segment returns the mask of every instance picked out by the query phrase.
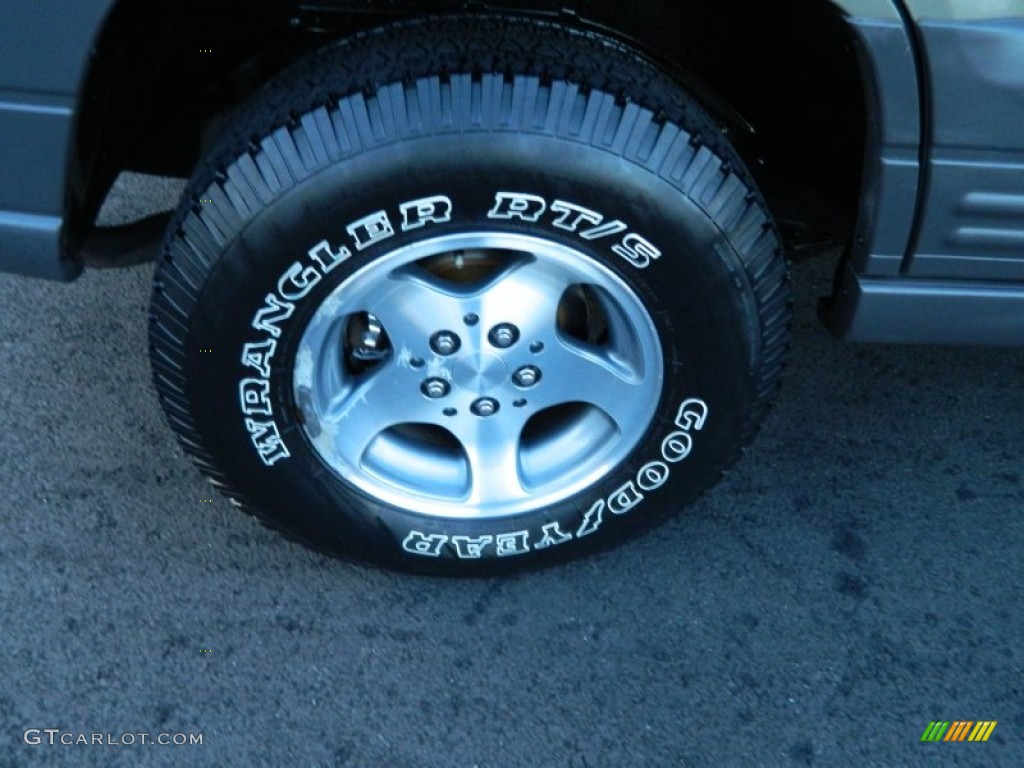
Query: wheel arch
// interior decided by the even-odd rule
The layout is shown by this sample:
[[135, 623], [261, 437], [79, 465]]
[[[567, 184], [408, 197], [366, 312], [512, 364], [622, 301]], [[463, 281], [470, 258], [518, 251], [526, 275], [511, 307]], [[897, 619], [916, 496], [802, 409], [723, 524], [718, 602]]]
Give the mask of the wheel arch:
[[189, 176], [205, 145], [234, 106], [299, 57], [342, 36], [403, 16], [487, 11], [534, 15], [607, 32], [643, 50], [689, 87], [719, 119], [763, 187], [772, 209], [782, 218], [806, 216], [848, 238], [860, 198], [872, 113], [870, 71], [863, 68], [856, 34], [845, 18], [852, 13], [883, 13], [890, 0], [783, 0], [768, 5], [758, 0], [726, 0], [712, 5], [691, 0], [642, 0], [628, 5], [597, 0], [501, 0], [485, 3], [438, 0], [396, 0], [380, 11], [364, 0], [321, 0], [316, 3], [276, 0], [248, 6], [244, 20], [224, 3], [119, 0], [111, 9], [97, 38], [80, 94], [69, 161], [65, 250], [73, 255], [92, 229], [101, 204], [119, 172], [127, 170]]

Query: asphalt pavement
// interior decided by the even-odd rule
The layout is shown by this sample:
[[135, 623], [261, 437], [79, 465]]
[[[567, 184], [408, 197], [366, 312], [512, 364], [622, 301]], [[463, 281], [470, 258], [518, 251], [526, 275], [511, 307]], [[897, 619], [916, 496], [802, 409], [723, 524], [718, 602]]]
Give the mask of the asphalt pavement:
[[[747, 455], [716, 489], [664, 527], [609, 554], [554, 569], [496, 580], [433, 579], [383, 572], [316, 555], [261, 528], [212, 491], [175, 446], [150, 384], [145, 331], [152, 266], [90, 273], [67, 285], [0, 275], [0, 766], [366, 766], [370, 768], [604, 766], [1024, 766], [1024, 618], [1020, 591], [1024, 569], [1024, 350], [844, 345], [830, 337], [814, 316], [814, 300], [829, 289], [829, 262], [799, 266], [795, 275], [799, 299], [791, 361], [781, 397]], [[106, 214], [112, 221], [142, 214], [173, 196], [174, 184], [139, 180], [122, 187]], [[931, 721], [997, 721], [987, 743], [920, 742]]]

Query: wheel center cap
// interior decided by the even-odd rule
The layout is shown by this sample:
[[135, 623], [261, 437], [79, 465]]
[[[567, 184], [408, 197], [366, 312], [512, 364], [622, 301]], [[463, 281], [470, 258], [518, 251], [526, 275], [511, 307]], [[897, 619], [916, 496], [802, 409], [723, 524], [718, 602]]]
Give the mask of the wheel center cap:
[[486, 352], [477, 352], [462, 356], [454, 365], [453, 376], [454, 382], [461, 388], [477, 394], [483, 394], [505, 381], [508, 376], [507, 366], [500, 356]]

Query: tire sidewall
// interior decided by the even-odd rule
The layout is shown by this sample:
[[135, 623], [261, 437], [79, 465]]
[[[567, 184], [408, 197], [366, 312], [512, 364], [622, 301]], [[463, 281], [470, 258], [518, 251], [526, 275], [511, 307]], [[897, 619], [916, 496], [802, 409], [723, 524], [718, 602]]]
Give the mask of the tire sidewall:
[[[251, 505], [270, 511], [279, 525], [311, 545], [359, 559], [422, 571], [494, 573], [503, 566], [578, 556], [650, 527], [710, 485], [732, 457], [752, 394], [752, 373], [760, 332], [739, 256], [705, 211], [665, 179], [616, 155], [559, 137], [513, 133], [498, 135], [483, 132], [413, 139], [370, 150], [301, 180], [253, 217], [228, 245], [203, 286], [189, 329], [186, 379], [195, 417], [211, 455]], [[357, 270], [419, 239], [466, 232], [510, 232], [543, 238], [579, 251], [621, 277], [649, 311], [662, 347], [664, 378], [655, 416], [626, 460], [593, 486], [555, 505], [507, 518], [475, 521], [433, 518], [380, 503], [336, 476], [313, 450], [298, 419], [291, 389], [295, 356], [304, 329], [323, 299]], [[325, 239], [333, 249], [345, 245], [352, 253], [294, 301], [277, 338], [253, 327], [253, 320], [293, 263], [309, 264], [307, 252]], [[242, 353], [247, 344], [275, 342], [268, 368], [270, 414], [243, 413], [239, 382], [258, 374]], [[553, 201], [569, 202], [626, 224], [627, 231], [589, 241], [554, 223]], [[451, 219], [402, 231], [402, 205], [440, 196], [451, 200]], [[538, 219], [489, 217], [502, 193], [535, 196], [548, 206]], [[382, 210], [395, 234], [360, 248], [347, 227]], [[260, 455], [247, 421], [272, 423], [288, 454], [269, 463]], [[656, 247], [661, 256], [640, 267], [611, 248], [632, 232]]]

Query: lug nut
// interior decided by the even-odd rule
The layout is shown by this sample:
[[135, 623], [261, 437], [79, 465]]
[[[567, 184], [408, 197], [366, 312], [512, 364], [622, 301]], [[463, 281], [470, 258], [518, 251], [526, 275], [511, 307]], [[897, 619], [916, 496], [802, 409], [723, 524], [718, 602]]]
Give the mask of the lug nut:
[[450, 392], [450, 386], [448, 382], [439, 378], [431, 378], [424, 381], [421, 385], [421, 390], [424, 395], [432, 399], [439, 399], [444, 397]]
[[518, 328], [512, 324], [504, 323], [495, 326], [488, 334], [488, 338], [491, 344], [497, 348], [504, 349], [511, 347], [519, 338], [520, 334]]
[[513, 375], [513, 381], [517, 386], [525, 388], [531, 387], [538, 383], [541, 377], [541, 370], [534, 366], [529, 365], [519, 368]]
[[439, 331], [432, 336], [430, 340], [430, 345], [432, 350], [439, 355], [444, 356], [448, 356], [457, 352], [461, 345], [461, 341], [457, 335], [449, 331]]
[[474, 415], [484, 418], [494, 415], [499, 409], [499, 403], [495, 400], [491, 398], [480, 398], [471, 405], [471, 410]]

